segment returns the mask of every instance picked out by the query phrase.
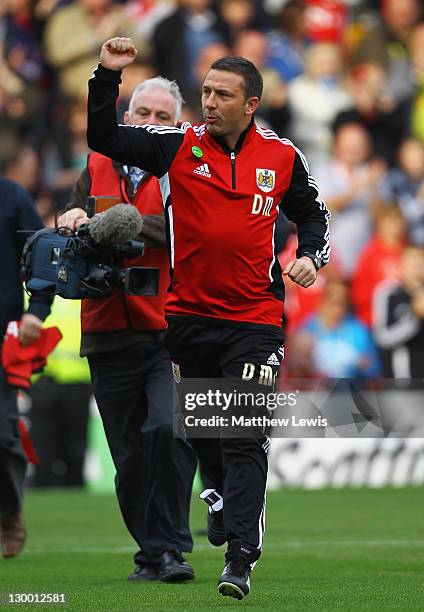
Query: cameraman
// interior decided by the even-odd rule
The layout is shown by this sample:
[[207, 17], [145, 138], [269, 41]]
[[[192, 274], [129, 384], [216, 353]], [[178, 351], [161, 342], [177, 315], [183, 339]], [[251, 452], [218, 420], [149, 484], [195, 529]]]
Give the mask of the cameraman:
[[[27, 236], [17, 231], [29, 231], [42, 229], [43, 224], [28, 193], [16, 183], [0, 177], [0, 256], [2, 264], [2, 272], [0, 276], [0, 355], [4, 337], [9, 321], [20, 321], [19, 339], [22, 346], [27, 346], [37, 339], [41, 333], [42, 322], [49, 313], [51, 300], [40, 296], [31, 298], [28, 311], [23, 315], [24, 303], [19, 271], [21, 252]], [[8, 384], [1, 360], [0, 361], [0, 530], [2, 554], [5, 558], [13, 557], [20, 553], [25, 541], [26, 533], [22, 515], [23, 491], [27, 460], [23, 450], [18, 427], [18, 411], [16, 397], [16, 389]]]
[[[188, 523], [189, 502], [196, 461], [192, 449], [185, 441], [173, 438], [172, 420], [175, 395], [170, 358], [164, 343], [166, 291], [170, 281], [162, 200], [158, 179], [141, 169], [117, 163], [97, 153], [88, 155], [87, 166], [76, 183], [71, 209], [59, 218], [58, 225], [76, 228], [88, 221], [84, 207], [89, 195], [117, 195], [121, 201], [136, 206], [143, 219], [143, 228], [139, 238], [146, 244], [143, 257], [130, 260], [131, 265], [152, 266], [160, 269], [159, 293], [154, 297], [128, 296], [118, 289], [106, 300], [82, 300], [82, 329], [81, 356], [88, 356], [94, 392], [116, 469], [116, 491], [122, 514], [128, 529], [140, 547], [134, 558], [136, 566], [129, 580], [185, 581], [194, 578], [193, 570], [180, 554], [193, 548]], [[144, 81], [135, 88], [124, 118], [125, 124], [174, 126], [180, 115], [182, 98], [176, 83], [158, 77]]]

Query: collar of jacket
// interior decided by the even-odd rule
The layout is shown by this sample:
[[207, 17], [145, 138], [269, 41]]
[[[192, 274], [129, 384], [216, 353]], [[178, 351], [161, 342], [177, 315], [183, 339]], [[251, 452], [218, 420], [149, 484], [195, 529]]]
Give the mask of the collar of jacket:
[[[134, 199], [136, 194], [132, 182], [129, 176], [128, 172], [125, 171], [124, 165], [119, 162], [112, 160], [112, 165], [114, 169], [120, 177], [125, 183], [125, 191], [127, 196], [132, 203]], [[148, 172], [145, 172], [138, 186], [138, 190], [141, 184], [145, 182], [152, 174]], [[121, 187], [122, 190], [122, 184]]]
[[247, 127], [240, 135], [234, 148], [235, 149], [230, 148], [223, 137], [217, 136], [213, 136], [209, 135], [208, 131], [205, 132], [209, 140], [213, 146], [221, 148], [228, 155], [233, 152], [238, 155], [244, 143], [250, 141], [253, 137], [256, 132], [254, 119], [253, 115], [251, 121]]

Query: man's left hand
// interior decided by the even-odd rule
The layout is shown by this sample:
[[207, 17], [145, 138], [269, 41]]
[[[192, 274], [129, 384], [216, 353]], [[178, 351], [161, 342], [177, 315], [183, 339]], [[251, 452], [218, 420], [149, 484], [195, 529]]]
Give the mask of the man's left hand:
[[315, 281], [317, 277], [317, 272], [311, 259], [306, 256], [300, 257], [302, 258], [292, 260], [288, 263], [283, 272], [284, 276], [288, 275], [291, 280], [303, 287], [306, 288], [312, 285]]
[[42, 321], [38, 317], [34, 315], [29, 313], [25, 313], [21, 319], [20, 334], [19, 338], [20, 342], [23, 347], [27, 346], [36, 340], [41, 334], [42, 325]]

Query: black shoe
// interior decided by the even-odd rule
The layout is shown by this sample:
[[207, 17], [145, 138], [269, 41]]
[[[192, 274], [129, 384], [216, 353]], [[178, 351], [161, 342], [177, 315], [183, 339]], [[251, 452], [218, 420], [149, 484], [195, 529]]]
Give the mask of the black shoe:
[[251, 568], [249, 563], [245, 560], [241, 558], [226, 559], [228, 560], [221, 576], [218, 581], [218, 592], [224, 596], [230, 596], [240, 600], [249, 594], [250, 590], [250, 576]]
[[226, 564], [222, 574], [218, 581], [218, 592], [224, 596], [230, 596], [240, 600], [249, 594], [250, 590], [250, 575], [252, 568], [252, 564], [259, 558], [260, 552], [257, 550], [237, 540], [230, 542], [228, 551], [225, 556], [226, 560]]
[[208, 525], [207, 536], [210, 543], [214, 546], [221, 546], [226, 543], [227, 539], [223, 518], [223, 498], [221, 494], [216, 491], [216, 489], [206, 489], [200, 494], [200, 498], [204, 500], [209, 505], [208, 513], [208, 517], [207, 521]]
[[7, 518], [0, 519], [0, 541], [2, 553], [4, 558], [11, 558], [17, 556], [22, 551], [26, 538], [26, 531], [22, 514], [18, 514]]
[[194, 569], [187, 563], [179, 552], [173, 550], [162, 553], [159, 573], [159, 580], [166, 582], [180, 582], [194, 579]]
[[217, 512], [209, 510], [208, 515], [208, 525], [207, 536], [209, 541], [212, 545], [217, 547], [221, 546], [226, 543], [227, 539], [223, 519], [223, 509]]
[[158, 569], [152, 566], [144, 565], [136, 565], [132, 573], [128, 577], [128, 581], [153, 581], [159, 579], [158, 573]]

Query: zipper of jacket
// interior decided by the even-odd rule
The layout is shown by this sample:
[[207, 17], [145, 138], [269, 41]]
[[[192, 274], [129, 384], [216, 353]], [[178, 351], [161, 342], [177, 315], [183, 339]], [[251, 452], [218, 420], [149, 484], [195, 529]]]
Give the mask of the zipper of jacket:
[[236, 167], [235, 162], [236, 158], [235, 153], [234, 151], [231, 151], [230, 156], [231, 161], [232, 177], [232, 189], [235, 190], [236, 188]]

